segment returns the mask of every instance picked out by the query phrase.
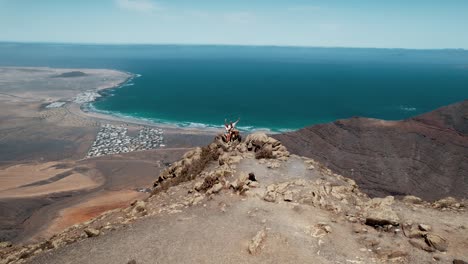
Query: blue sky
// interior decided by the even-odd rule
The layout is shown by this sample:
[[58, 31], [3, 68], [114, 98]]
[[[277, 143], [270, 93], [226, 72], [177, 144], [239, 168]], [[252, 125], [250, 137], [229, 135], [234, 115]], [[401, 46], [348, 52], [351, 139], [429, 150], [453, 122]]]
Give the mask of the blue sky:
[[324, 1], [286, 0], [280, 1], [268, 0], [144, 0], [0, 0], [0, 41], [95, 43], [136, 43], [213, 44], [320, 46], [398, 48], [461, 48], [468, 49], [468, 0], [393, 0], [389, 1], [377, 0], [330, 0]]

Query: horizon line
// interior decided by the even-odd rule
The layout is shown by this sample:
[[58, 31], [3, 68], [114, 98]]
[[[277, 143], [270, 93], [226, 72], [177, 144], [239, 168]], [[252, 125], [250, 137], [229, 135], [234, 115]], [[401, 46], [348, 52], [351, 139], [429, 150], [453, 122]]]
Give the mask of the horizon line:
[[65, 42], [43, 41], [20, 41], [0, 40], [0, 44], [6, 43], [9, 44], [43, 44], [76, 45], [91, 45], [114, 46], [182, 46], [221, 46], [244, 47], [264, 47], [287, 48], [321, 48], [344, 49], [377, 49], [400, 50], [417, 50], [421, 51], [428, 50], [426, 51], [445, 50], [455, 50], [468, 51], [468, 49], [462, 48], [413, 48], [391, 47], [376, 47], [354, 46], [329, 46], [295, 45], [288, 45], [266, 44], [239, 44], [217, 43], [149, 43], [116, 43], [94, 42]]

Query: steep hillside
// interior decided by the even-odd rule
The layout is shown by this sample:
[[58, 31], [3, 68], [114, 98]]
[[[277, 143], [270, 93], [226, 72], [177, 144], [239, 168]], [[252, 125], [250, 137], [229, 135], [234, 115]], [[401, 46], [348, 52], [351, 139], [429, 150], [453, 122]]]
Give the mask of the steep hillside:
[[312, 158], [322, 163], [337, 173], [355, 180], [363, 191], [372, 196], [399, 195], [414, 195], [429, 200], [439, 199], [448, 196], [463, 198], [468, 197], [468, 99], [410, 119], [399, 121], [386, 121], [359, 117], [342, 120], [330, 123], [311, 126], [297, 131], [272, 136], [282, 142], [292, 153]]

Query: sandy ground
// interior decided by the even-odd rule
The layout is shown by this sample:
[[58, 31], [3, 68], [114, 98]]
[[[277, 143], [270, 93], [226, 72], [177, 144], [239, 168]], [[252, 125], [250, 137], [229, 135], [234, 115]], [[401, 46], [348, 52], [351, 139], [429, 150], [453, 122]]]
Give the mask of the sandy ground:
[[[227, 178], [231, 183], [245, 173], [254, 172], [259, 185], [243, 195], [236, 194], [232, 189], [224, 188], [217, 194], [203, 196], [201, 202], [187, 206], [186, 202], [193, 193], [196, 180], [175, 186], [146, 200], [147, 214], [121, 228], [105, 229], [106, 221], [112, 221], [112, 213], [96, 221], [93, 226], [102, 230], [98, 237], [89, 238], [46, 252], [41, 252], [26, 263], [129, 263], [133, 260], [137, 263], [357, 263], [451, 263], [455, 259], [468, 259], [466, 248], [468, 244], [466, 224], [467, 215], [465, 211], [443, 211], [420, 205], [405, 204], [396, 200], [391, 206], [402, 223], [423, 224], [431, 226], [431, 232], [448, 239], [447, 252], [427, 251], [414, 247], [410, 242], [421, 238], [407, 238], [400, 228], [387, 231], [347, 219], [353, 212], [357, 198], [369, 199], [355, 190], [339, 194], [332, 190], [344, 190], [342, 180], [314, 169], [310, 170], [302, 158], [291, 157], [277, 168], [268, 167], [268, 163], [262, 162], [246, 157], [238, 163], [234, 175]], [[263, 199], [265, 191], [273, 184], [292, 193], [292, 201], [283, 200], [284, 196], [279, 195], [274, 203]], [[330, 189], [330, 195], [323, 199], [328, 205], [319, 206], [301, 199], [313, 191], [319, 196], [322, 189], [325, 196], [327, 183]], [[253, 240], [259, 232], [264, 232], [264, 236], [255, 252], [248, 253]], [[344, 210], [335, 210], [337, 205]], [[319, 180], [321, 184], [314, 185]]]
[[[71, 102], [76, 95], [85, 91], [112, 88], [127, 80], [131, 75], [120, 71], [96, 69], [67, 69], [0, 67], [0, 241], [8, 240], [17, 243], [48, 236], [78, 222], [85, 221], [109, 209], [127, 206], [133, 200], [147, 196], [137, 188], [149, 187], [161, 170], [167, 165], [177, 160], [191, 147], [205, 144], [211, 140], [215, 132], [162, 126], [129, 120], [125, 120], [97, 113], [83, 112], [80, 104]], [[164, 128], [166, 148], [90, 159], [84, 159], [101, 125], [107, 123], [126, 126], [132, 131], [150, 125]], [[56, 108], [44, 108], [53, 101], [66, 102], [64, 106]], [[81, 72], [81, 76], [66, 76], [71, 72]]]

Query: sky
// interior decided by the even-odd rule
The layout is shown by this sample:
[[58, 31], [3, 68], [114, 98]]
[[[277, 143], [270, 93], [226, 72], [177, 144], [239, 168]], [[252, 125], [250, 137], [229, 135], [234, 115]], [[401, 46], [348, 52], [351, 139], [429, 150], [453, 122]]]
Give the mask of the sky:
[[0, 41], [80, 43], [137, 44], [211, 44], [343, 47], [404, 48], [425, 49], [458, 48], [468, 49], [468, 0], [307, 0], [133, 0], [0, 0]]

